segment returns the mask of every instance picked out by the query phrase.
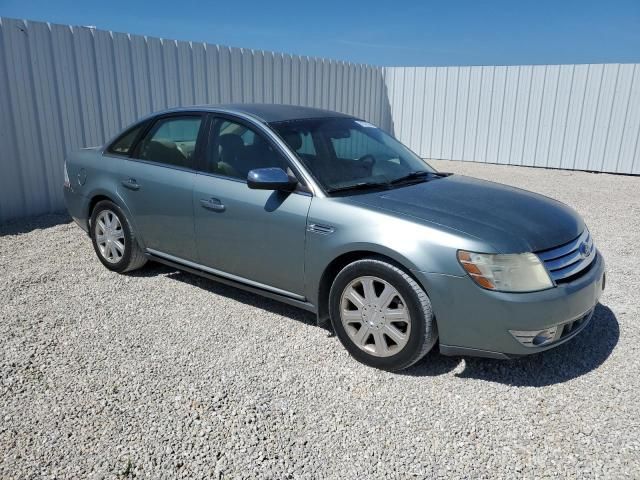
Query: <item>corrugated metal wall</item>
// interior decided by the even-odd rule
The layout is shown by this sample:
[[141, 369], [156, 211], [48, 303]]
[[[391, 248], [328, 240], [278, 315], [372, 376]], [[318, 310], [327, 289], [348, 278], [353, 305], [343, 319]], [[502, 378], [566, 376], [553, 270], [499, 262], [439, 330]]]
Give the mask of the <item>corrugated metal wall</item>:
[[391, 105], [395, 135], [424, 158], [460, 160], [571, 169], [640, 174], [640, 64], [592, 64], [578, 65], [385, 68], [385, 78]]
[[139, 117], [168, 107], [210, 103], [248, 102], [297, 104], [325, 108], [357, 115], [385, 128], [390, 128], [389, 105], [385, 101], [384, 85], [381, 68], [330, 60], [139, 36], [85, 28], [0, 18], [0, 221], [62, 209], [63, 160], [67, 152], [86, 146], [99, 145]]
[[83, 147], [102, 144], [126, 125], [148, 113], [169, 107], [195, 104], [241, 102], [285, 103], [319, 107], [354, 114], [386, 129], [424, 157], [640, 174], [640, 66], [632, 64], [483, 67], [400, 67], [384, 68], [329, 60], [124, 34], [86, 28], [0, 18], [0, 221], [62, 209], [62, 162], [67, 152]]

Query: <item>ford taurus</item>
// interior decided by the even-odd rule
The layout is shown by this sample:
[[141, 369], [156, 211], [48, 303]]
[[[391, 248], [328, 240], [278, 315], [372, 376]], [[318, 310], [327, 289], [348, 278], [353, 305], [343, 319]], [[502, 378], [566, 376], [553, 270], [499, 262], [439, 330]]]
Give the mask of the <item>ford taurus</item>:
[[65, 198], [69, 213], [90, 236], [98, 258], [106, 268], [121, 273], [139, 268], [150, 259], [315, 312], [319, 322], [330, 320], [339, 339], [355, 359], [380, 369], [401, 370], [417, 362], [438, 342], [442, 354], [509, 358], [547, 350], [574, 337], [588, 324], [605, 284], [605, 263], [581, 217], [567, 205], [540, 195], [491, 182], [437, 171], [391, 136], [364, 120], [335, 112], [285, 105], [228, 105], [174, 109], [143, 118], [102, 147], [85, 149], [70, 155], [65, 162]]

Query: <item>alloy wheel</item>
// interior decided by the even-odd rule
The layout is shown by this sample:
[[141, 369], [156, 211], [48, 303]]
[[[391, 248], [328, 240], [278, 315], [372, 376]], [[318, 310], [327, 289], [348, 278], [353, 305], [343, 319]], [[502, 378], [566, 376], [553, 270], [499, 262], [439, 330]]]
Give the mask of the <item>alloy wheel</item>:
[[411, 326], [411, 319], [407, 305], [397, 289], [388, 282], [375, 276], [362, 276], [355, 279], [348, 284], [342, 293], [340, 307], [341, 322], [349, 337], [358, 348], [372, 355], [380, 357], [386, 357], [397, 354], [407, 343], [409, 339]]

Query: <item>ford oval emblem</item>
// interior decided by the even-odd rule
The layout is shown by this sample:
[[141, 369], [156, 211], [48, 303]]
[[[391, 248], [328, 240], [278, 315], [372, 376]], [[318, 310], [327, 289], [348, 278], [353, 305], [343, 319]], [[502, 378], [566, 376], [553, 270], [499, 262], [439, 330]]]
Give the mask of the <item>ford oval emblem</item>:
[[582, 258], [586, 258], [591, 254], [592, 246], [591, 244], [587, 242], [583, 242], [579, 247], [579, 252]]

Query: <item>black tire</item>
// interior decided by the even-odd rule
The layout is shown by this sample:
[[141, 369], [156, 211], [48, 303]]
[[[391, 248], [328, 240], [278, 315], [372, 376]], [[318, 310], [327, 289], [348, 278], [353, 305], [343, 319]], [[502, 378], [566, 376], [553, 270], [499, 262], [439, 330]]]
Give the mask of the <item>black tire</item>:
[[[356, 261], [343, 268], [334, 279], [329, 296], [329, 308], [332, 325], [337, 336], [343, 345], [355, 359], [362, 363], [373, 367], [390, 371], [397, 371], [405, 369], [416, 363], [428, 353], [435, 343], [438, 337], [437, 328], [430, 301], [427, 295], [412, 277], [400, 268], [382, 259], [371, 258]], [[347, 333], [341, 319], [341, 300], [343, 292], [353, 281], [364, 276], [372, 276], [377, 277], [387, 282], [396, 289], [402, 297], [410, 315], [411, 323], [408, 341], [400, 351], [390, 356], [382, 357], [373, 355], [358, 347]]]
[[[98, 258], [104, 266], [110, 270], [120, 273], [131, 271], [141, 267], [148, 261], [134, 236], [132, 228], [129, 221], [121, 208], [114, 203], [108, 200], [102, 200], [97, 203], [92, 212], [90, 224], [90, 235], [94, 249]], [[106, 259], [101, 252], [96, 239], [97, 219], [103, 211], [112, 211], [117, 217], [120, 223], [123, 234], [124, 246], [124, 252], [118, 262], [111, 262]]]

